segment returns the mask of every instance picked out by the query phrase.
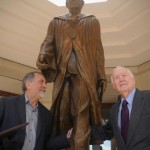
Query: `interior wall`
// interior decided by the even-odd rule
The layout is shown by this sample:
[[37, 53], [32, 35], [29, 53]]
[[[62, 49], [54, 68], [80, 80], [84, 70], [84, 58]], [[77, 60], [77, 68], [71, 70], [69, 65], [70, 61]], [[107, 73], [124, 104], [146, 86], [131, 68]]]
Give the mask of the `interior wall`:
[[138, 81], [138, 85], [141, 90], [150, 90], [150, 61], [144, 64], [139, 66], [138, 69], [137, 79]]
[[[22, 85], [21, 81], [25, 74], [31, 71], [39, 71], [35, 68], [33, 68], [19, 64], [16, 63], [5, 59], [0, 58], [0, 90], [17, 94], [21, 94], [22, 92], [21, 85]], [[139, 89], [144, 90], [150, 90], [150, 61], [146, 63], [136, 67], [127, 67], [132, 71], [135, 76], [136, 81], [136, 85]], [[106, 68], [106, 72], [108, 80], [107, 88], [104, 96], [103, 103], [112, 103], [117, 101], [118, 94], [112, 87], [110, 80], [110, 75], [112, 72], [113, 68]], [[48, 84], [46, 95], [41, 101], [47, 108], [50, 108], [52, 97], [52, 88], [53, 84]]]
[[[4, 91], [17, 94], [22, 94], [22, 80], [25, 74], [32, 71], [38, 71], [38, 69], [23, 65], [19, 64], [16, 63], [2, 58], [0, 58], [0, 90], [3, 91]], [[47, 91], [45, 97], [40, 100], [47, 108], [50, 108], [52, 96], [52, 84], [48, 84], [47, 87]]]
[[21, 87], [21, 81], [16, 79], [11, 79], [13, 78], [6, 77], [2, 75], [0, 75], [0, 90], [3, 91], [9, 92], [12, 93], [20, 94], [22, 92]]

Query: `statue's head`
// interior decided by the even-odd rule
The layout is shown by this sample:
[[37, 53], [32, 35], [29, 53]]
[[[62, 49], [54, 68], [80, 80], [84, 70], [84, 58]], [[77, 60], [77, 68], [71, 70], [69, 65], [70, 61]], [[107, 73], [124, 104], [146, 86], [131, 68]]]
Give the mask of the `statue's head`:
[[66, 0], [66, 6], [71, 14], [75, 15], [80, 13], [84, 4], [84, 1], [82, 0]]

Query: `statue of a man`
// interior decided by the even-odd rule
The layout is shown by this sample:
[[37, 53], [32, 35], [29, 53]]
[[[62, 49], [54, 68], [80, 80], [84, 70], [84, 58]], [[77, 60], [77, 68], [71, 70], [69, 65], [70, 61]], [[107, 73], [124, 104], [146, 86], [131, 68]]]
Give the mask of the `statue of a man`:
[[66, 6], [69, 11], [69, 13], [56, 17], [51, 20], [48, 28], [47, 35], [44, 41], [41, 46], [40, 52], [37, 61], [37, 65], [47, 80], [47, 82], [54, 82], [52, 97], [52, 104], [51, 109], [53, 116], [53, 127], [52, 131], [54, 135], [67, 132], [72, 126], [73, 128], [71, 144], [71, 149], [76, 150], [89, 150], [90, 132], [91, 132], [90, 125], [101, 125], [101, 108], [100, 106], [101, 96], [106, 86], [106, 78], [104, 68], [104, 54], [100, 34], [100, 25], [98, 21], [95, 16], [91, 15], [82, 14], [81, 10], [84, 4], [84, 0], [66, 0]]

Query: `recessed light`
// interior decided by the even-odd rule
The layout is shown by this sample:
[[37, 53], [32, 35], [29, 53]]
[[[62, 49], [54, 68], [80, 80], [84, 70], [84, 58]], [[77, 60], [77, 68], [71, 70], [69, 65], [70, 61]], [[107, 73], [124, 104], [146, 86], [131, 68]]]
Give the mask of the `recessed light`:
[[[66, 2], [66, 0], [47, 0], [50, 2], [58, 6], [65, 6]], [[104, 2], [109, 1], [107, 0], [84, 0], [85, 4], [93, 3]]]

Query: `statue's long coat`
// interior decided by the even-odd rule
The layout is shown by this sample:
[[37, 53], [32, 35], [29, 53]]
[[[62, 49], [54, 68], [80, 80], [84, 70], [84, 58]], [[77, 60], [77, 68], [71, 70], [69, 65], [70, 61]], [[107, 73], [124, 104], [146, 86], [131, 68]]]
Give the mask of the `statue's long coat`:
[[[54, 82], [53, 92], [52, 99], [52, 105], [51, 110], [54, 115], [55, 120], [53, 124], [58, 123], [56, 118], [59, 118], [59, 110], [60, 105], [66, 105], [65, 101], [61, 102], [60, 98], [58, 98], [65, 79], [65, 75], [67, 70], [67, 65], [73, 48], [76, 57], [76, 61], [78, 73], [82, 78], [85, 82], [88, 89], [91, 100], [90, 103], [90, 115], [91, 113], [90, 122], [93, 124], [100, 124], [101, 120], [100, 107], [98, 99], [97, 86], [98, 80], [106, 79], [105, 75], [104, 66], [104, 54], [100, 36], [100, 25], [97, 19], [93, 15], [89, 15], [81, 14], [75, 22], [70, 22], [68, 14], [62, 16], [54, 18], [50, 23], [48, 29], [47, 35], [44, 41], [41, 46], [40, 55], [42, 54], [46, 55], [47, 70], [44, 68], [44, 64], [37, 60], [37, 65], [42, 71], [46, 78], [48, 82]], [[69, 111], [68, 114], [69, 116]]]

